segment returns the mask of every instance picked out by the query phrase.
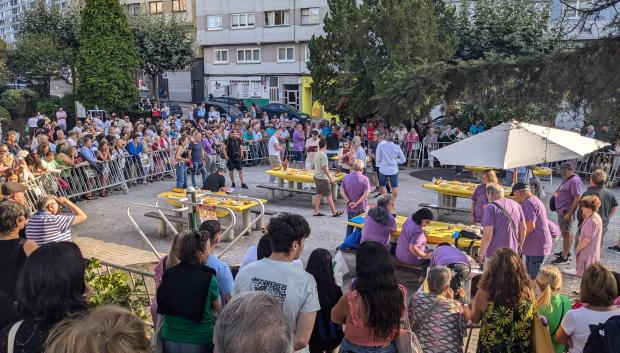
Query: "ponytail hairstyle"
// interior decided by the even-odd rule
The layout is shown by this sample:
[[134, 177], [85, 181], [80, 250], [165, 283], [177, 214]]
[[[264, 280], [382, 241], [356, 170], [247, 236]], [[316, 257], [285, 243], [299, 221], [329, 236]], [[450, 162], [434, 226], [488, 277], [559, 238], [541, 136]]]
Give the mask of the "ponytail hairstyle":
[[542, 267], [536, 277], [536, 282], [541, 292], [541, 293], [536, 302], [536, 309], [546, 308], [552, 311], [551, 302], [551, 296], [561, 290], [562, 286], [562, 278], [560, 270], [556, 267], [547, 265]]

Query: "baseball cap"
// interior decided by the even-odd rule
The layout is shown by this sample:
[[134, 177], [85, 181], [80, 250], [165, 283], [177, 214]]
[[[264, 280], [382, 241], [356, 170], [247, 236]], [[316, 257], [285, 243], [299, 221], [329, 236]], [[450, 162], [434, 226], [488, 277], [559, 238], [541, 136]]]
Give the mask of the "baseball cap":
[[572, 162], [565, 162], [561, 164], [560, 169], [563, 170], [574, 170], [574, 166]]
[[16, 182], [14, 182], [8, 181], [10, 182], [5, 182], [1, 187], [1, 191], [3, 196], [9, 196], [17, 193], [26, 191], [27, 189], [25, 186], [20, 183]]

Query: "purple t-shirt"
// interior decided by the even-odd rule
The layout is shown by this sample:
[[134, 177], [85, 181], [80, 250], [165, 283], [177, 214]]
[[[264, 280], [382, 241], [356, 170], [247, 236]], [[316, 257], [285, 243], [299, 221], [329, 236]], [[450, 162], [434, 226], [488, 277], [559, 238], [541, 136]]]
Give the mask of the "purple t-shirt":
[[398, 260], [404, 263], [414, 265], [423, 264], [426, 260], [416, 256], [409, 250], [409, 246], [412, 245], [420, 251], [425, 252], [425, 248], [427, 241], [426, 237], [421, 226], [416, 223], [410, 216], [403, 225], [400, 236], [398, 239], [396, 249], [396, 256]]
[[446, 266], [452, 264], [469, 264], [467, 256], [460, 250], [452, 246], [438, 246], [432, 253], [430, 261], [430, 267], [439, 266]]
[[554, 198], [555, 202], [556, 210], [558, 213], [562, 213], [563, 211], [570, 210], [572, 206], [575, 197], [581, 195], [581, 188], [582, 184], [581, 179], [577, 176], [572, 176], [557, 190], [558, 196]]
[[[340, 186], [343, 189], [349, 200], [353, 201], [357, 201], [365, 192], [370, 190], [370, 185], [368, 177], [359, 172], [353, 172], [345, 176]], [[367, 199], [362, 202], [362, 203], [357, 205], [354, 209], [350, 208], [347, 204], [347, 212], [364, 212], [367, 206]]]
[[475, 210], [475, 222], [480, 223], [482, 219], [485, 207], [483, 207], [489, 204], [486, 194], [485, 184], [480, 184], [476, 186], [476, 187], [471, 198], [472, 201], [476, 203]]
[[552, 246], [552, 239], [549, 227], [545, 206], [539, 198], [535, 196], [531, 196], [523, 202], [521, 206], [523, 211], [525, 221], [528, 222], [535, 221], [535, 228], [530, 234], [526, 236], [523, 246], [523, 254], [529, 256], [546, 256], [550, 255]]
[[484, 212], [482, 223], [482, 227], [493, 226], [493, 235], [484, 257], [490, 258], [498, 248], [510, 248], [518, 253], [518, 231], [522, 226], [522, 222], [524, 222], [524, 216], [520, 205], [516, 201], [505, 198], [494, 201], [499, 205], [510, 215], [515, 225], [514, 228], [505, 214], [497, 207], [492, 202], [487, 206]]
[[305, 141], [303, 133], [302, 133], [297, 130], [295, 130], [293, 134], [293, 150], [298, 152], [302, 152], [304, 151]]
[[376, 241], [383, 244], [388, 245], [390, 238], [390, 234], [396, 230], [396, 222], [394, 217], [390, 215], [390, 217], [386, 225], [381, 224], [377, 222], [371, 217], [367, 215], [365, 218], [363, 227], [362, 232], [361, 242], [368, 241]]

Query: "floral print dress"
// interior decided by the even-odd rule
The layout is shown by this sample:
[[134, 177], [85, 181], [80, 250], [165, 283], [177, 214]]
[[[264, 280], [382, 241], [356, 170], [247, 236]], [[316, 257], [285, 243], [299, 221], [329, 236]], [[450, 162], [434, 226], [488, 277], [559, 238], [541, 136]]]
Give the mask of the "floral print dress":
[[521, 303], [515, 308], [499, 305], [491, 302], [482, 317], [477, 353], [528, 353], [531, 351], [530, 344], [531, 340], [532, 320], [534, 316], [534, 306], [532, 301], [528, 300]]

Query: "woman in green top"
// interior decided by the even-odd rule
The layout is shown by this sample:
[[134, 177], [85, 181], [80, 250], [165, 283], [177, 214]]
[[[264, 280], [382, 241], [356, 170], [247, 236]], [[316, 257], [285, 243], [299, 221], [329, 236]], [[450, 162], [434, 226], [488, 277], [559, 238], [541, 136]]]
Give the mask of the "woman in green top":
[[203, 265], [208, 260], [209, 254], [208, 238], [198, 231], [188, 231], [180, 238], [177, 250], [178, 264], [165, 270], [161, 284], [157, 291], [158, 313], [163, 314], [163, 321], [161, 333], [165, 353], [213, 353], [213, 338], [215, 323], [215, 318], [221, 309], [221, 304], [215, 271]]
[[552, 266], [543, 266], [540, 270], [536, 278], [536, 282], [541, 294], [537, 300], [536, 307], [539, 311], [540, 315], [544, 316], [547, 320], [549, 329], [556, 353], [561, 353], [565, 351], [565, 345], [561, 344], [556, 341], [556, 332], [560, 326], [562, 320], [567, 311], [571, 309], [572, 303], [568, 297], [559, 293], [562, 287], [562, 278], [560, 270], [556, 267]]
[[530, 286], [530, 280], [523, 262], [513, 250], [508, 248], [499, 248], [490, 260], [478, 285], [479, 289], [474, 299], [470, 318], [473, 323], [481, 322], [480, 332], [477, 353], [484, 353], [499, 352], [506, 353], [522, 353], [531, 351], [530, 347], [532, 324], [534, 313], [533, 295]]

